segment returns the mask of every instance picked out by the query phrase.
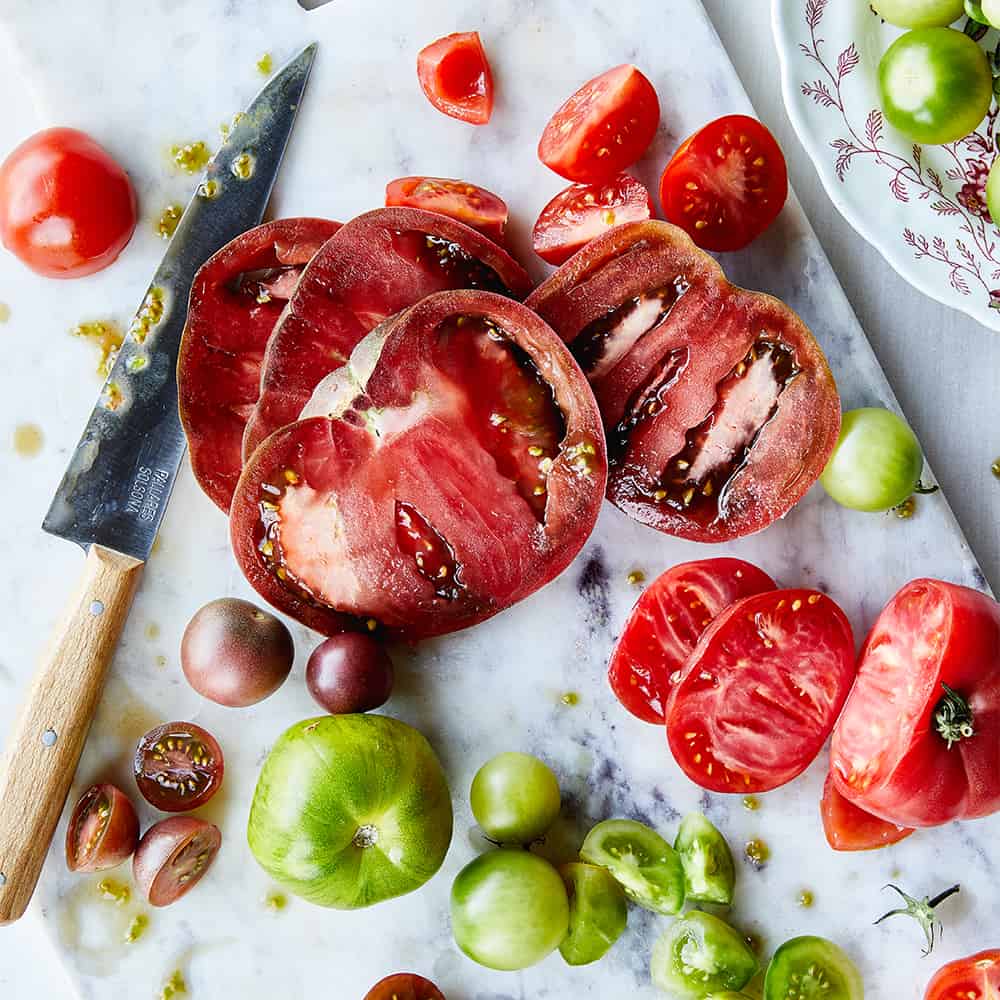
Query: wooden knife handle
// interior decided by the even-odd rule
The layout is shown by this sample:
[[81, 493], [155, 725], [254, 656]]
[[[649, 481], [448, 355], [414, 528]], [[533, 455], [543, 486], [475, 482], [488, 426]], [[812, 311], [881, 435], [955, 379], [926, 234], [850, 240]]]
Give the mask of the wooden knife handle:
[[110, 662], [137, 587], [143, 562], [94, 544], [89, 551], [80, 588], [68, 608], [32, 684], [0, 765], [0, 924], [12, 923], [22, 916], [34, 892], [55, 829], [75, 773], [92, 718], [95, 713]]

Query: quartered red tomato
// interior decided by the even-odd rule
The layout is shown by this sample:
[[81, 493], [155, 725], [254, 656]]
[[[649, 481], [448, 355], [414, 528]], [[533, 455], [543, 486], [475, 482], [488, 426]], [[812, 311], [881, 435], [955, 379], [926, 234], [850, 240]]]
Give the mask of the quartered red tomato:
[[170, 905], [191, 890], [204, 876], [214, 860], [221, 845], [221, 833], [215, 825], [194, 817], [184, 816], [162, 820], [152, 826], [144, 835], [133, 858], [133, 876], [137, 886], [150, 904], [156, 907]]
[[718, 558], [680, 564], [662, 574], [643, 593], [636, 604], [616, 646], [609, 665], [609, 682], [622, 705], [642, 721], [663, 724], [664, 708], [671, 688], [705, 628], [726, 608], [744, 597], [775, 589], [775, 583], [765, 572], [740, 559]]
[[385, 203], [387, 207], [410, 207], [438, 213], [454, 219], [482, 233], [494, 242], [502, 243], [509, 215], [508, 206], [500, 197], [483, 188], [461, 180], [419, 176], [398, 178], [387, 185]]
[[533, 247], [536, 253], [550, 264], [558, 265], [563, 263], [591, 240], [619, 224], [648, 220], [654, 216], [654, 208], [648, 190], [638, 181], [626, 173], [602, 183], [586, 185], [575, 184], [556, 195], [541, 212], [533, 231]]
[[1000, 950], [992, 949], [951, 962], [939, 970], [931, 980], [924, 995], [924, 1000], [1000, 1000]]
[[439, 214], [408, 208], [374, 210], [347, 223], [323, 248], [306, 269], [288, 309], [267, 346], [259, 400], [249, 420], [244, 441], [244, 457], [248, 458], [259, 443], [274, 431], [296, 421], [320, 379], [344, 364], [358, 342], [379, 323], [434, 292], [459, 288], [478, 288], [522, 299], [532, 286], [524, 269], [493, 242], [467, 226]]
[[526, 300], [565, 340], [592, 383], [608, 436], [610, 471], [608, 498], [633, 518], [665, 532], [698, 541], [721, 542], [759, 531], [792, 508], [819, 477], [836, 443], [842, 414], [836, 386], [820, 347], [797, 315], [776, 299], [729, 285], [717, 263], [675, 226], [651, 221], [620, 226], [592, 241], [545, 282]]
[[831, 766], [839, 791], [863, 809], [902, 826], [923, 827], [985, 816], [1000, 810], [1000, 604], [978, 591], [938, 580], [920, 579], [905, 585], [882, 611], [862, 649], [857, 681], [833, 736]]
[[139, 790], [147, 801], [155, 807], [168, 812], [182, 812], [194, 809], [209, 801], [221, 786], [224, 772], [224, 761], [221, 749], [214, 737], [203, 728], [189, 722], [172, 722], [153, 728], [140, 740], [134, 755], [133, 770]]
[[913, 829], [887, 822], [864, 811], [845, 798], [839, 791], [831, 773], [825, 783], [821, 805], [821, 814], [826, 839], [833, 850], [844, 852], [853, 852], [879, 849], [902, 841], [914, 833]]
[[418, 76], [421, 87], [432, 105], [447, 116], [475, 125], [488, 124], [492, 113], [494, 100], [493, 81], [490, 66], [478, 32], [451, 33], [421, 50], [418, 56]]
[[433, 983], [421, 976], [413, 974], [399, 973], [385, 978], [375, 985], [366, 995], [364, 1000], [446, 1000], [441, 992]]
[[665, 219], [688, 232], [699, 246], [712, 251], [733, 251], [745, 247], [770, 226], [781, 212], [788, 195], [787, 166], [781, 150], [770, 131], [753, 117], [732, 114], [714, 121], [686, 140], [672, 157], [661, 178], [660, 197]]
[[219, 251], [200, 269], [193, 282], [187, 319], [180, 346], [177, 375], [180, 416], [187, 438], [194, 475], [206, 494], [227, 513], [242, 466], [242, 443], [247, 420], [259, 396], [264, 349], [304, 267], [328, 238], [340, 228], [339, 223], [314, 218], [293, 218], [270, 222], [247, 232]]
[[67, 866], [71, 872], [95, 872], [118, 866], [134, 853], [139, 837], [138, 819], [131, 800], [113, 784], [97, 784], [89, 788], [81, 797], [74, 808], [67, 828], [65, 849]]
[[534, 313], [512, 300], [488, 292], [460, 291], [432, 295], [371, 333], [354, 351], [350, 365], [324, 379], [298, 422], [271, 436], [255, 453], [243, 472], [231, 515], [233, 549], [248, 580], [268, 601], [318, 631], [334, 633], [351, 621], [372, 619], [403, 639], [445, 633], [485, 619], [526, 596], [563, 571], [589, 536], [598, 514], [606, 476], [606, 461], [599, 415], [589, 387], [563, 344]]
[[655, 88], [636, 66], [626, 64], [609, 70], [585, 84], [562, 105], [546, 126], [538, 147], [539, 158], [549, 168], [571, 181], [586, 183], [602, 181], [614, 177], [637, 161], [650, 145], [659, 125], [660, 107]]
[[668, 741], [675, 759], [691, 780], [709, 791], [739, 793], [765, 792], [787, 783], [804, 771], [818, 755], [841, 710], [854, 677], [854, 640], [850, 625], [842, 610], [827, 596], [814, 590], [775, 590], [743, 599], [720, 614], [701, 636], [671, 694], [666, 711]]

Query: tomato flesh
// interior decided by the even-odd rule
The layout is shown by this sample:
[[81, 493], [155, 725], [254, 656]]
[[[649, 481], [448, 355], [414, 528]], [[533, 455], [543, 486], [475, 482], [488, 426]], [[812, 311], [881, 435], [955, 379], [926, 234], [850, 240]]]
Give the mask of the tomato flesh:
[[930, 981], [924, 996], [924, 1000], [993, 1000], [1000, 998], [1000, 950], [993, 949], [951, 962], [940, 969]]
[[434, 984], [422, 976], [405, 973], [398, 973], [387, 977], [375, 984], [365, 996], [364, 1000], [445, 1000], [444, 996]]
[[387, 185], [385, 203], [386, 207], [410, 207], [438, 213], [452, 218], [478, 231], [495, 242], [502, 243], [510, 211], [503, 199], [484, 188], [460, 180], [421, 176], [399, 178]]
[[821, 804], [821, 815], [827, 842], [834, 851], [849, 852], [875, 850], [900, 842], [914, 833], [913, 829], [887, 822], [866, 812], [844, 797], [839, 791], [831, 773], [825, 784]]
[[478, 32], [453, 33], [438, 40], [421, 50], [418, 56], [418, 79], [427, 98], [436, 109], [449, 116], [474, 125], [486, 125], [492, 114], [494, 99], [492, 72]]
[[215, 738], [203, 728], [188, 722], [170, 722], [150, 730], [139, 742], [133, 759], [133, 769], [138, 787], [144, 798], [157, 808], [169, 812], [182, 812], [194, 809], [209, 801], [221, 786], [224, 772], [223, 754]]
[[139, 837], [138, 818], [130, 800], [116, 786], [109, 784], [100, 784], [89, 787], [74, 807], [67, 829], [65, 851], [68, 870], [79, 872], [95, 872], [118, 866], [135, 852]]

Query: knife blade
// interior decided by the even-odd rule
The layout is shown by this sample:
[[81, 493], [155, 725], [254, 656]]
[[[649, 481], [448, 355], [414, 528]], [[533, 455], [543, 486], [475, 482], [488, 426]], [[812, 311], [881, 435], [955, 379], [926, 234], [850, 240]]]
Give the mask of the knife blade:
[[112, 656], [145, 563], [151, 551], [186, 448], [177, 407], [176, 363], [193, 279], [203, 263], [224, 245], [262, 220], [316, 55], [315, 43], [304, 49], [273, 77], [234, 124], [187, 207], [138, 310], [43, 523], [43, 530], [81, 545], [88, 552], [82, 580], [34, 680], [0, 766], [0, 925], [19, 919], [30, 901], [77, 766]]

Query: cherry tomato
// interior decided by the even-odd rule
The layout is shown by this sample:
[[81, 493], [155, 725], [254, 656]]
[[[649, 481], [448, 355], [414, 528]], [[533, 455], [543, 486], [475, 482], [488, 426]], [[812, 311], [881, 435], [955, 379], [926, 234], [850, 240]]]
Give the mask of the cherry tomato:
[[646, 76], [634, 65], [626, 64], [611, 69], [586, 83], [561, 106], [546, 126], [538, 147], [539, 159], [553, 171], [571, 181], [586, 183], [605, 181], [620, 173], [638, 160], [650, 145], [659, 125], [660, 107], [655, 89]]
[[871, 6], [882, 18], [892, 24], [906, 28], [914, 28], [949, 25], [958, 19], [965, 9], [964, 0], [873, 0]]
[[372, 636], [362, 633], [349, 632], [329, 637], [310, 654], [306, 669], [306, 681], [309, 692], [317, 703], [331, 714], [344, 714], [370, 711], [383, 705], [391, 695], [394, 679], [393, 664], [382, 644]]
[[1000, 950], [993, 949], [951, 962], [940, 969], [930, 981], [924, 996], [924, 1000], [993, 1000], [1000, 997]]
[[127, 174], [105, 149], [85, 133], [71, 128], [51, 128], [33, 135], [14, 150], [0, 166], [0, 240], [32, 270], [47, 277], [72, 278], [95, 273], [113, 262], [130, 240], [137, 221], [136, 195]]
[[364, 1000], [445, 1000], [444, 994], [430, 981], [419, 975], [404, 973], [398, 973], [387, 977], [376, 984], [365, 996]]
[[460, 180], [432, 177], [415, 176], [396, 179], [386, 187], [385, 205], [417, 208], [451, 217], [480, 232], [495, 242], [502, 243], [509, 215], [508, 206], [500, 197], [481, 187]]
[[622, 174], [606, 182], [587, 185], [575, 184], [556, 195], [542, 211], [533, 229], [533, 247], [536, 253], [550, 264], [560, 265], [593, 239], [614, 226], [629, 222], [638, 222], [652, 218], [655, 211], [649, 192], [639, 181], [627, 174]]
[[788, 181], [786, 161], [778, 144], [768, 129], [757, 120], [746, 116], [734, 115], [720, 118], [708, 124], [685, 141], [667, 165], [660, 182], [660, 197], [665, 219], [684, 229], [701, 248], [714, 251], [733, 251], [745, 247], [765, 231], [779, 215], [787, 199]]
[[154, 824], [143, 836], [133, 857], [133, 876], [138, 887], [151, 905], [158, 907], [169, 905], [191, 890], [205, 874], [215, 858], [221, 845], [221, 832], [212, 824], [194, 817], [184, 816], [165, 819]]
[[775, 583], [767, 574], [751, 564], [738, 559], [720, 558], [680, 564], [662, 574], [640, 596], [613, 652], [609, 667], [609, 683], [622, 705], [636, 717], [650, 723], [664, 723], [664, 709], [671, 687], [704, 630], [723, 610], [744, 597], [775, 589]]
[[913, 829], [887, 822], [866, 812], [845, 798], [837, 788], [832, 773], [825, 783], [821, 805], [821, 814], [825, 834], [830, 847], [837, 851], [846, 852], [875, 850], [900, 842], [914, 833]]
[[453, 33], [436, 41], [419, 51], [417, 65], [420, 85], [431, 104], [445, 115], [475, 125], [485, 125], [490, 121], [494, 102], [493, 80], [489, 63], [478, 32]]
[[497, 843], [526, 845], [544, 836], [558, 817], [561, 806], [561, 793], [556, 776], [544, 762], [528, 754], [506, 751], [494, 757], [477, 771], [470, 789], [470, 803], [473, 815], [488, 838]]
[[65, 849], [67, 865], [72, 872], [95, 872], [118, 866], [134, 853], [139, 837], [139, 827], [136, 812], [127, 796], [112, 784], [97, 784], [87, 789], [75, 805], [67, 828]]
[[139, 741], [133, 760], [133, 770], [140, 793], [156, 808], [169, 812], [182, 812], [195, 809], [210, 800], [221, 786], [224, 770], [223, 754], [215, 738], [203, 728], [188, 722], [170, 722], [152, 729]]

